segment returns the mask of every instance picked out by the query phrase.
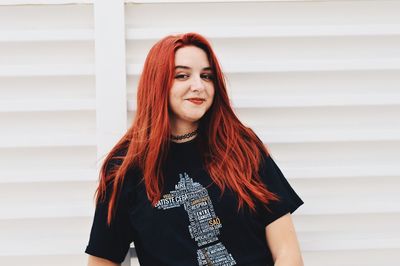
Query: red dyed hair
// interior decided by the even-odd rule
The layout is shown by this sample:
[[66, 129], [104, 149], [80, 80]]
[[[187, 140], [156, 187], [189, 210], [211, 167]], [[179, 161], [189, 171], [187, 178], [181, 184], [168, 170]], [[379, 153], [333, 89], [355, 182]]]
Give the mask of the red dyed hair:
[[[226, 188], [235, 192], [238, 198], [238, 211], [245, 203], [251, 210], [255, 211], [255, 199], [266, 205], [272, 200], [278, 200], [277, 196], [268, 190], [262, 182], [258, 172], [263, 153], [268, 156], [269, 152], [252, 130], [241, 123], [231, 107], [226, 88], [225, 80], [219, 64], [209, 42], [199, 34], [193, 33], [187, 33], [182, 35], [168, 36], [160, 40], [152, 47], [147, 56], [138, 86], [137, 99], [137, 112], [132, 125], [126, 133], [112, 149], [104, 161], [100, 171], [100, 180], [96, 200], [104, 200], [107, 185], [113, 186], [108, 207], [108, 224], [110, 224], [115, 212], [115, 206], [127, 171], [133, 167], [140, 169], [146, 189], [148, 198], [153, 206], [160, 200], [164, 177], [163, 167], [169, 148], [170, 127], [168, 112], [168, 95], [174, 79], [175, 53], [179, 48], [186, 46], [196, 46], [205, 51], [215, 77], [213, 81], [215, 90], [213, 102], [210, 108], [199, 122], [199, 138], [202, 143], [201, 147], [205, 147], [202, 152], [205, 165], [214, 183], [224, 192]], [[118, 159], [122, 160], [121, 164], [112, 164]]]

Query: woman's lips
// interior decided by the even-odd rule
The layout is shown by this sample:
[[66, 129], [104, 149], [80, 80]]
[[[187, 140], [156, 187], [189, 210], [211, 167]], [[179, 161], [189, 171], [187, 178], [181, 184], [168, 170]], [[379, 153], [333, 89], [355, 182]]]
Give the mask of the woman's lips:
[[205, 101], [201, 99], [188, 99], [189, 101], [197, 105], [199, 105], [203, 103]]

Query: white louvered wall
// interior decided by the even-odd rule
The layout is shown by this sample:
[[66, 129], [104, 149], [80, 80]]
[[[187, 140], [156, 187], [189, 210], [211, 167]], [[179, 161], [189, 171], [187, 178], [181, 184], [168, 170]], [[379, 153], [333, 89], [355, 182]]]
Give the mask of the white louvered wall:
[[[82, 253], [91, 221], [93, 192], [95, 187], [97, 150], [96, 133], [96, 103], [94, 41], [94, 20], [92, 4], [66, 5], [57, 4], [41, 5], [34, 4], [45, 1], [9, 1], [4, 5], [0, 5], [0, 194], [0, 266], [26, 265], [39, 266], [56, 265], [69, 266], [86, 264], [86, 258]], [[8, 5], [13, 2], [33, 4], [31, 5]]]
[[[305, 202], [294, 216], [306, 266], [399, 265], [400, 257], [400, 1], [206, 1], [125, 1], [125, 8], [120, 1], [49, 1], [20, 0], [0, 2], [0, 265], [85, 265], [87, 257], [83, 252], [86, 245], [93, 214], [93, 194], [96, 184], [99, 160], [132, 120], [135, 108], [136, 84], [147, 52], [156, 40], [170, 33], [196, 31], [210, 38], [227, 76], [232, 102], [239, 117], [255, 130], [269, 148], [281, 169]], [[125, 37], [121, 32], [125, 20]]]

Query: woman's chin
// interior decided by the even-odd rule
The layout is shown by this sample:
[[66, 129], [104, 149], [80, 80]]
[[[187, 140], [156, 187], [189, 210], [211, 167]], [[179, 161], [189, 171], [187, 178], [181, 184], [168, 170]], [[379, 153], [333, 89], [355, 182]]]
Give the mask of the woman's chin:
[[185, 120], [192, 123], [197, 122], [202, 118], [204, 114], [197, 114], [195, 115], [191, 115], [185, 116], [184, 120]]

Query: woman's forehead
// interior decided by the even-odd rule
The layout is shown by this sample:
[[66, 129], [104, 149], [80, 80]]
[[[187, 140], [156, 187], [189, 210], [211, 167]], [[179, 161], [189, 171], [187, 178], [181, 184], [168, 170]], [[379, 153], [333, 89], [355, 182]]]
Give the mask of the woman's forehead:
[[181, 66], [189, 68], [198, 68], [202, 69], [205, 68], [209, 68], [210, 66], [207, 55], [203, 50], [195, 46], [188, 46], [180, 48], [176, 51], [175, 56], [175, 66]]

